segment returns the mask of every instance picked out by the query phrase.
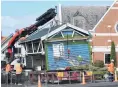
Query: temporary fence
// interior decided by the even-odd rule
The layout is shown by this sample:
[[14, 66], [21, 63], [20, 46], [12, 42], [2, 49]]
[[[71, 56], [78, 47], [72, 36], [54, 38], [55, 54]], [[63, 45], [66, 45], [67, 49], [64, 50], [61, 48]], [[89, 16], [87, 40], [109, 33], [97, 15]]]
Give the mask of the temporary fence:
[[[90, 71], [63, 71], [53, 72], [39, 71], [35, 72], [37, 71], [26, 71], [28, 72], [24, 71], [26, 72], [22, 72], [21, 79], [21, 83], [28, 86], [28, 85], [33, 84], [37, 83], [35, 84], [37, 84], [38, 80], [38, 75], [40, 78], [40, 80], [43, 85], [43, 83], [46, 84], [51, 84], [49, 83], [53, 84], [57, 83], [58, 84], [63, 83], [65, 82], [70, 84], [74, 82], [81, 83], [84, 81], [86, 81], [83, 83], [87, 82], [85, 83], [92, 82], [96, 82], [98, 80], [102, 80], [102, 81], [104, 80], [104, 76], [100, 74], [94, 74]], [[8, 83], [11, 84], [15, 84], [16, 82], [16, 76], [15, 72], [11, 72], [8, 74], [5, 75], [9, 77], [5, 78], [6, 79], [7, 79], [5, 83], [8, 84]], [[83, 75], [84, 72], [84, 77]], [[9, 83], [8, 81], [9, 79]]]
[[[44, 71], [42, 72], [37, 72], [39, 73], [35, 72], [30, 72], [29, 74], [30, 78], [29, 76], [30, 80], [31, 83], [36, 83], [38, 80], [38, 76], [40, 76], [40, 79], [42, 83], [52, 83], [52, 84], [56, 83], [60, 84], [61, 83], [66, 82], [70, 84], [73, 82], [81, 83], [82, 81], [83, 76], [83, 72], [81, 71], [67, 71], [53, 72], [48, 72]], [[93, 75], [91, 71], [86, 71], [88, 72], [84, 72], [85, 81], [88, 82], [95, 82], [96, 80], [100, 80], [101, 77], [103, 80], [103, 75], [98, 74], [100, 75]]]

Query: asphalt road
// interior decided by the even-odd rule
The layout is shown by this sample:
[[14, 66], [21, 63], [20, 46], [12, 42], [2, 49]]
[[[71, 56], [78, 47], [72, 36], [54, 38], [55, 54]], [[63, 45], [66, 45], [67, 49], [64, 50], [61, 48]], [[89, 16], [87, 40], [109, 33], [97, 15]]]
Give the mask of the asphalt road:
[[[56, 84], [51, 84], [45, 85], [47, 84], [42, 84], [42, 87], [118, 87], [118, 82], [102, 82], [98, 83], [88, 83], [84, 85], [80, 84], [75, 83], [77, 84], [58, 84], [60, 85]], [[24, 84], [20, 86], [16, 85], [8, 85], [8, 86], [4, 84], [1, 84], [1, 87], [39, 87], [35, 84], [36, 85], [32, 85], [28, 84], [29, 85]]]

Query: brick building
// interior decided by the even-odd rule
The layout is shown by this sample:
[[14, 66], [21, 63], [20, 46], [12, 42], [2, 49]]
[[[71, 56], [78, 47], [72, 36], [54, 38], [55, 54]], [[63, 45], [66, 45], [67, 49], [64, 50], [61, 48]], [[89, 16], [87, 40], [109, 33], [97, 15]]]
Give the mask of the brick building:
[[93, 62], [95, 62], [97, 60], [103, 60], [104, 62], [104, 64], [106, 64], [110, 62], [110, 58], [111, 44], [112, 40], [115, 44], [116, 50], [116, 54], [117, 62], [118, 64], [118, 1], [117, 1], [112, 4], [112, 5], [104, 15], [94, 28], [91, 32], [92, 32], [93, 36], [92, 41], [91, 39], [92, 50], [92, 54]]

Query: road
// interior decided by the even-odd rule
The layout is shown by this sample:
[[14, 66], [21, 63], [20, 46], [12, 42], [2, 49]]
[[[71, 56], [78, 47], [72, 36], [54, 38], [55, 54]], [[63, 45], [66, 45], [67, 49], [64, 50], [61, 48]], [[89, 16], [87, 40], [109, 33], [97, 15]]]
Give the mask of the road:
[[[58, 84], [60, 85], [56, 84], [51, 84], [45, 85], [47, 84], [42, 84], [42, 87], [118, 87], [118, 82], [102, 82], [98, 83], [88, 83], [84, 85], [80, 84], [75, 83], [77, 84]], [[1, 87], [39, 87], [35, 84], [36, 85], [32, 85], [28, 84], [29, 85], [23, 84], [22, 86], [12, 85], [8, 85], [8, 86], [4, 84], [1, 84]]]

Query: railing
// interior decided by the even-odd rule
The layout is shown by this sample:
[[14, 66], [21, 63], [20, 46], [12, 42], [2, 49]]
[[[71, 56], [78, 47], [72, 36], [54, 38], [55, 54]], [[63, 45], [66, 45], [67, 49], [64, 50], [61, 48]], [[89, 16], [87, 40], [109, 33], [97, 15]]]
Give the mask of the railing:
[[[37, 72], [33, 72], [34, 71], [30, 72], [22, 72], [21, 78], [21, 82], [23, 85], [27, 85], [27, 86], [31, 84], [37, 84], [38, 80], [38, 76], [40, 76], [40, 79], [41, 83], [48, 84], [52, 83], [51, 84], [57, 83], [58, 84], [64, 83], [68, 83], [70, 84], [74, 82], [78, 83], [82, 83], [83, 76], [82, 73], [84, 72], [80, 71], [65, 71], [61, 72], [62, 74], [61, 73], [59, 77], [58, 73], [59, 75], [59, 72], [47, 72], [45, 71], [41, 72], [43, 71]], [[92, 75], [94, 74], [89, 74], [85, 72], [84, 71], [85, 75], [84, 77], [86, 82], [89, 83], [97, 82], [98, 80], [98, 82], [100, 81], [104, 82], [102, 81], [106, 81], [104, 78], [104, 76], [100, 74], [96, 74]], [[7, 79], [9, 79], [10, 83], [9, 81], [9, 84], [15, 84], [16, 82], [16, 76], [15, 72], [10, 72], [8, 78], [4, 78], [5, 79], [5, 83], [7, 83], [8, 85]], [[7, 74], [5, 75], [4, 73], [5, 77], [7, 76]], [[1, 79], [3, 80], [3, 78]]]

